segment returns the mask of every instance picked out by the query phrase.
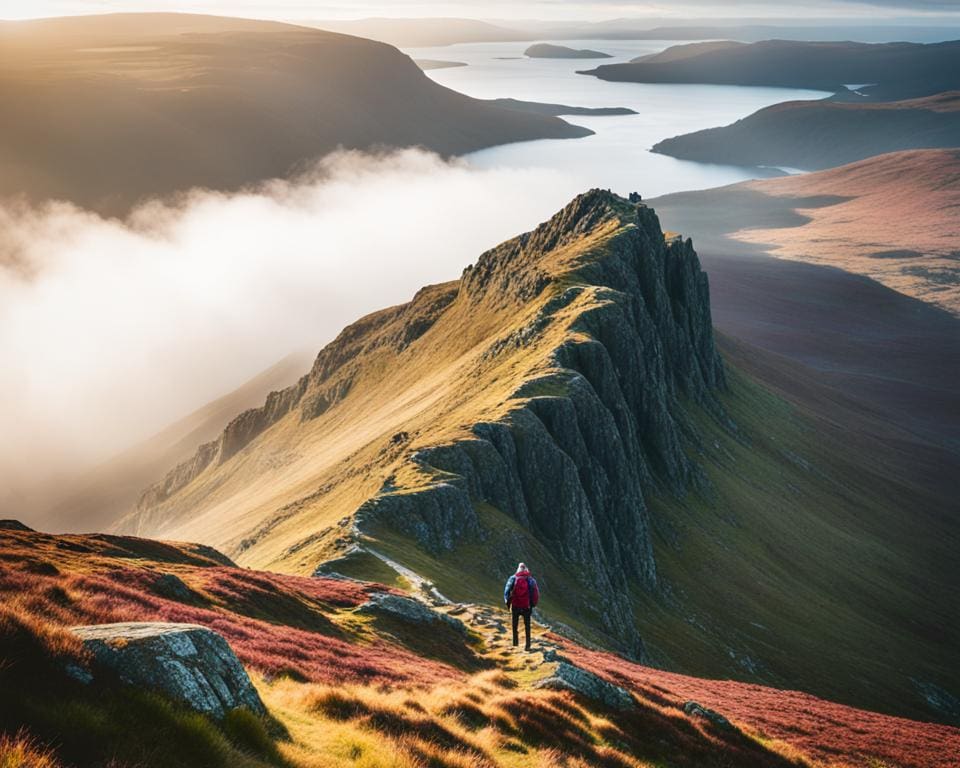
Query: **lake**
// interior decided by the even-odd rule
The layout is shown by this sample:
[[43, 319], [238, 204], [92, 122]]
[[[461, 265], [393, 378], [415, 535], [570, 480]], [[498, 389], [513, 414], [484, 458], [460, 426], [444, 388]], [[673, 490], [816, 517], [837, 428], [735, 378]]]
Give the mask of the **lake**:
[[528, 59], [522, 55], [531, 42], [476, 43], [437, 47], [404, 49], [412, 58], [465, 62], [468, 66], [429, 70], [426, 74], [438, 83], [471, 96], [486, 99], [504, 97], [585, 107], [629, 107], [638, 115], [598, 117], [567, 116], [562, 119], [594, 130], [596, 135], [576, 140], [544, 140], [501, 146], [467, 155], [469, 163], [482, 168], [548, 168], [561, 174], [562, 192], [567, 197], [591, 187], [609, 188], [623, 195], [635, 190], [647, 198], [678, 191], [714, 187], [758, 177], [758, 169], [682, 161], [649, 152], [650, 147], [662, 139], [697, 130], [729, 124], [764, 107], [784, 101], [821, 99], [829, 93], [793, 89], [700, 85], [655, 85], [607, 82], [575, 72], [603, 64], [625, 62], [637, 56], [657, 52], [677, 43], [670, 41], [573, 40], [562, 43], [571, 48], [587, 48], [611, 54], [614, 58], [582, 60], [552, 59]]

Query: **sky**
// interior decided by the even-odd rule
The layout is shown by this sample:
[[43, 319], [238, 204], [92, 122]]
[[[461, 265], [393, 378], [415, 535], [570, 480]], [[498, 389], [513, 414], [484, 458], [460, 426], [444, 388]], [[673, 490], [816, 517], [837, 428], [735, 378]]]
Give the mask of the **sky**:
[[600, 20], [624, 17], [682, 18], [699, 17], [790, 17], [901, 18], [908, 16], [921, 20], [926, 16], [960, 14], [960, 0], [808, 0], [802, 3], [713, 0], [496, 0], [395, 0], [388, 2], [382, 0], [244, 0], [0, 0], [0, 19], [17, 19], [48, 16], [127, 11], [177, 11], [278, 19], [342, 19], [375, 16], [413, 17], [462, 17], [490, 19]]

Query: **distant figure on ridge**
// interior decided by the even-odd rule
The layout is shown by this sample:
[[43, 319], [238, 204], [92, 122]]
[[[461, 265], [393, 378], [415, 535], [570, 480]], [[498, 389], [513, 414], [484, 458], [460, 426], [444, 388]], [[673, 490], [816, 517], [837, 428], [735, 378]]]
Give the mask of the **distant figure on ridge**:
[[519, 618], [523, 615], [525, 630], [525, 650], [529, 651], [531, 647], [531, 616], [532, 610], [539, 602], [539, 589], [536, 581], [531, 575], [525, 563], [521, 562], [518, 566], [515, 574], [510, 576], [506, 583], [504, 591], [504, 602], [506, 606], [512, 609], [513, 646], [519, 645], [518, 628]]

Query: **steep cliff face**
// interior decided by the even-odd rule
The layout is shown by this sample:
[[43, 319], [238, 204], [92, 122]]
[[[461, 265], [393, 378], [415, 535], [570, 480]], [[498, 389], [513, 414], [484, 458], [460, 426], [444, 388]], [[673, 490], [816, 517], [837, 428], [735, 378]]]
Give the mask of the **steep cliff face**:
[[[563, 342], [551, 350], [551, 368], [525, 381], [513, 394], [508, 412], [497, 421], [474, 423], [471, 438], [417, 452], [411, 459], [431, 481], [415, 491], [386, 487], [362, 507], [361, 514], [381, 517], [431, 551], [452, 550], [466, 536], [483, 536], [475, 505], [484, 502], [510, 515], [566, 562], [576, 564], [584, 581], [612, 598], [605, 628], [640, 652], [632, 624], [625, 580], [652, 587], [657, 583], [645, 494], [659, 487], [681, 494], [702, 476], [683, 450], [684, 422], [677, 400], [684, 396], [717, 409], [712, 391], [723, 384], [723, 368], [713, 344], [707, 283], [690, 242], [666, 243], [654, 213], [643, 206], [628, 211], [610, 194], [595, 192], [582, 196], [547, 224], [487, 255], [463, 276], [461, 292], [475, 301], [486, 300], [493, 285], [498, 294], [512, 290], [526, 300], [553, 287], [554, 296], [541, 307], [534, 320], [510, 338], [495, 340], [486, 353], [492, 357], [510, 353], [511, 346], [538, 345], [543, 329], [558, 323], [566, 325]], [[527, 254], [551, 254], [612, 221], [619, 225], [596, 250], [576, 255], [568, 271], [542, 277], [539, 270], [509, 269]], [[564, 288], [560, 276], [574, 283]]]
[[[298, 457], [305, 452], [302, 432], [311, 432], [325, 447], [351, 424], [353, 432], [374, 426], [371, 439], [351, 453], [353, 469], [384, 478], [351, 509], [344, 498], [338, 511], [353, 520], [352, 535], [343, 536], [343, 525], [317, 529], [286, 547], [287, 556], [321, 542], [356, 545], [392, 530], [438, 558], [464, 547], [493, 542], [497, 520], [508, 519], [519, 530], [518, 549], [533, 541], [561, 566], [577, 589], [570, 596], [571, 611], [594, 615], [603, 632], [638, 656], [644, 652], [633, 622], [629, 591], [634, 585], [653, 590], [658, 582], [646, 499], [653, 491], [681, 495], [706, 477], [686, 450], [696, 442], [696, 432], [686, 421], [680, 401], [694, 402], [723, 419], [715, 393], [724, 383], [724, 370], [713, 341], [707, 281], [690, 241], [666, 241], [653, 211], [596, 189], [579, 197], [545, 224], [486, 253], [454, 284], [425, 289], [409, 304], [370, 316], [348, 329], [320, 354], [310, 374], [290, 389], [271, 395], [264, 406], [239, 416], [219, 438], [144, 494], [131, 526], [142, 532], [168, 532], [162, 523], [172, 515], [184, 520], [222, 485], [237, 481], [230, 465], [296, 442]], [[312, 510], [341, 496], [335, 489], [346, 484], [342, 467], [309, 497]], [[253, 548], [299, 514], [288, 506], [253, 542]], [[399, 419], [386, 419], [383, 400], [416, 403]], [[515, 552], [492, 555], [477, 567], [493, 575]], [[283, 482], [283, 473], [260, 472], [261, 482]], [[600, 596], [605, 610], [590, 608]], [[404, 384], [393, 390], [390, 376]], [[375, 391], [378, 408], [368, 407]]]

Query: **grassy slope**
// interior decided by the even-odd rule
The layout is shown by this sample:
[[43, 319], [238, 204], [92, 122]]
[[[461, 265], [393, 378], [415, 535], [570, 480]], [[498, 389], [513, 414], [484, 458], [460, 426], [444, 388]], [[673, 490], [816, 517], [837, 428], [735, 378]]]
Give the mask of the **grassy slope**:
[[[638, 594], [638, 622], [645, 630], [650, 646], [662, 661], [691, 672], [770, 681], [867, 707], [930, 716], [912, 676], [956, 690], [960, 683], [954, 650], [960, 640], [957, 620], [960, 598], [952, 588], [958, 533], [956, 521], [945, 514], [950, 503], [911, 484], [895, 454], [876, 443], [867, 425], [836, 408], [825, 416], [785, 400], [731, 366], [731, 388], [723, 402], [742, 433], [739, 440], [716, 428], [708, 418], [700, 419], [714, 494], [680, 500], [660, 498], [654, 506], [659, 535], [657, 559], [670, 591], [656, 601]], [[727, 350], [730, 359], [743, 349]]]
[[867, 276], [895, 290], [960, 315], [960, 278], [958, 274], [955, 217], [960, 198], [960, 150], [950, 149], [897, 152], [815, 174], [751, 183], [745, 186], [798, 211], [805, 220], [797, 226], [744, 228], [734, 236], [746, 242], [767, 245], [775, 256], [835, 266]]
[[[946, 716], [929, 710], [911, 677], [956, 691], [957, 604], [949, 589], [954, 577], [951, 550], [958, 543], [956, 521], [942, 517], [952, 502], [928, 489], [926, 477], [894, 450], [900, 435], [865, 417], [850, 403], [826, 403], [815, 381], [801, 410], [742, 373], [739, 360], [723, 402], [739, 428], [734, 433], [692, 407], [690, 450], [709, 472], [711, 490], [679, 499], [663, 496], [652, 500], [658, 562], [662, 562], [665, 590], [653, 596], [636, 590], [637, 624], [658, 661], [678, 668], [797, 686], [846, 701], [915, 716]], [[512, 289], [522, 289], [529, 267], [567, 276], [532, 301], [520, 302], [508, 291], [471, 298], [452, 284], [425, 289], [411, 304], [377, 313], [344, 332], [346, 364], [333, 375], [330, 390], [348, 386], [350, 394], [313, 421], [291, 412], [230, 460], [206, 470], [181, 491], [132, 521], [142, 533], [211, 542], [246, 564], [309, 574], [321, 560], [343, 556], [352, 513], [385, 483], [409, 491], [428, 481], [406, 462], [410, 452], [466, 435], [470, 424], [501, 416], [520, 383], [549, 367], [549, 353], [563, 341], [568, 321], [595, 301], [585, 290], [537, 345], [518, 345], [515, 352], [485, 363], [483, 353], [496, 339], [512, 338], [550, 297], [576, 277], [567, 271], [593, 249], [601, 250], [617, 228], [613, 224], [575, 238], [537, 266], [513, 264]], [[482, 543], [462, 546], [446, 557], [433, 558], [391, 530], [367, 528], [369, 545], [428, 578], [452, 599], [496, 602], [505, 576], [520, 557], [534, 564], [548, 593], [560, 596], [582, 588], [566, 566], [499, 510], [486, 506], [479, 510], [487, 535]], [[602, 596], [596, 596], [593, 610], [574, 614], [561, 598], [550, 602], [545, 615], [595, 641], [604, 642]], [[363, 555], [332, 567], [369, 579], [387, 579], [381, 561]], [[412, 324], [433, 325], [398, 353], [392, 341]]]
[[64, 532], [103, 530], [132, 509], [142, 488], [170, 467], [192, 455], [197, 445], [215, 437], [237, 413], [260, 404], [270, 391], [289, 386], [310, 367], [310, 356], [302, 351], [288, 355], [234, 390], [201, 407], [144, 441], [127, 449], [99, 466], [36, 493], [36, 506], [32, 508], [23, 503], [16, 505], [8, 502], [7, 509], [16, 507], [21, 518], [37, 521], [37, 527]]
[[[329, 349], [336, 350], [331, 376], [321, 383], [334, 405], [314, 419], [302, 419], [299, 411], [292, 411], [225, 463], [210, 467], [180, 491], [127, 521], [123, 530], [147, 535], [209, 542], [249, 565], [310, 573], [319, 561], [336, 553], [338, 522], [379, 490], [388, 477], [399, 487], [411, 489], [426, 480], [410, 470], [407, 458], [416, 449], [440, 444], [468, 434], [471, 424], [500, 418], [511, 406], [511, 397], [521, 384], [552, 367], [551, 354], [568, 336], [570, 322], [601, 300], [594, 289], [581, 292], [532, 345], [511, 344], [547, 302], [563, 291], [571, 278], [557, 279], [531, 301], [523, 293], [545, 274], [556, 276], [570, 272], [593, 249], [600, 249], [620, 230], [617, 222], [609, 221], [589, 233], [581, 233], [543, 257], [501, 266], [489, 279], [498, 287], [471, 295], [452, 283], [422, 289], [410, 304], [378, 312], [348, 327]], [[508, 344], [509, 353], [491, 357], [485, 353], [495, 344]]]
[[[0, 530], [0, 685], [0, 764], [8, 768], [108, 764], [116, 768], [165, 766], [322, 768], [349, 765], [370, 768], [535, 768], [541, 766], [636, 768], [643, 766], [755, 766], [759, 768], [818, 766], [945, 766], [940, 750], [960, 747], [960, 731], [860, 712], [787, 692], [734, 684], [721, 685], [641, 667], [604, 652], [591, 652], [537, 629], [533, 655], [512, 651], [496, 615], [475, 605], [448, 608], [471, 627], [467, 641], [454, 632], [436, 647], [446, 649], [445, 661], [410, 651], [410, 628], [383, 627], [352, 611], [374, 585], [292, 577], [235, 569], [209, 549], [126, 538], [63, 536]], [[70, 660], [86, 663], [81, 648], [62, 628], [75, 622], [120, 620], [193, 620], [222, 632], [243, 659], [271, 713], [263, 722], [240, 712], [220, 725], [146, 692], [119, 687], [105, 678], [87, 688], [64, 677], [61, 665]], [[556, 647], [579, 663], [626, 686], [636, 697], [636, 710], [620, 714], [566, 693], [535, 690], [530, 686], [555, 668], [538, 651]], [[726, 733], [681, 712], [685, 699], [696, 698], [729, 714], [744, 733]], [[166, 573], [176, 574], [193, 593], [185, 602], [158, 594], [155, 584]], [[309, 643], [312, 664], [296, 673], [286, 667], [298, 647]], [[270, 640], [256, 653], [250, 644], [259, 636], [288, 637], [289, 644]]]

